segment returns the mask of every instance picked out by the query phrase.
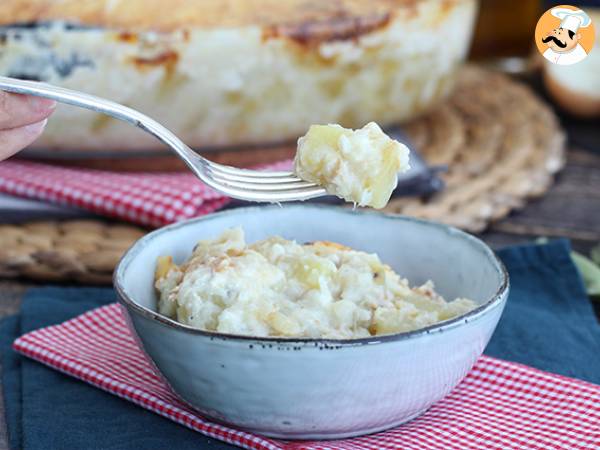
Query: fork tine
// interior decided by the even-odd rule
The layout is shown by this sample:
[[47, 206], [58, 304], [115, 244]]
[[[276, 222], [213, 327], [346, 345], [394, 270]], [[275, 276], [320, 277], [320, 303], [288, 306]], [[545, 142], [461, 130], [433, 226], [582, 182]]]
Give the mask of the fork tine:
[[225, 176], [219, 173], [214, 173], [206, 164], [201, 167], [194, 167], [194, 170], [201, 179], [207, 184], [214, 189], [222, 192], [229, 196], [243, 200], [256, 201], [279, 202], [298, 200], [303, 200], [319, 196], [327, 195], [325, 189], [313, 183], [308, 182], [295, 178], [292, 182], [268, 183], [262, 183], [262, 180], [255, 179], [240, 181], [233, 179], [229, 176]]
[[206, 172], [210, 174], [215, 177], [219, 177], [220, 179], [227, 180], [250, 183], [274, 184], [293, 183], [297, 183], [305, 181], [296, 176], [292, 176], [277, 178], [272, 178], [268, 177], [266, 178], [253, 176], [253, 177], [248, 176], [229, 173], [224, 173], [219, 171], [212, 168], [207, 168]]
[[255, 190], [277, 192], [289, 191], [295, 189], [308, 189], [306, 188], [320, 187], [315, 183], [311, 183], [304, 181], [281, 183], [246, 182], [224, 178], [211, 174], [214, 180], [219, 183], [225, 185], [250, 190]]
[[240, 181], [271, 183], [292, 182], [303, 181], [298, 176], [291, 172], [276, 172], [281, 175], [275, 176], [271, 176], [272, 172], [264, 172], [233, 168], [220, 165], [216, 165], [209, 162], [202, 165], [208, 172], [216, 174], [224, 178]]
[[205, 175], [210, 178], [210, 185], [232, 197], [244, 200], [252, 201], [283, 202], [297, 200], [304, 200], [320, 196], [326, 195], [325, 189], [311, 182], [304, 181], [290, 172], [279, 172], [280, 177], [264, 178], [264, 172], [254, 171], [224, 166], [207, 161], [203, 166]]
[[293, 177], [297, 178], [295, 174], [291, 171], [264, 171], [238, 168], [224, 165], [205, 160], [208, 167], [217, 171], [223, 173], [241, 176], [261, 178], [280, 178]]
[[269, 202], [273, 203], [302, 200], [307, 200], [316, 197], [326, 195], [325, 189], [318, 187], [306, 188], [286, 190], [287, 191], [265, 191], [242, 189], [225, 185], [217, 185], [217, 188], [222, 192], [228, 196], [237, 199], [255, 202]]

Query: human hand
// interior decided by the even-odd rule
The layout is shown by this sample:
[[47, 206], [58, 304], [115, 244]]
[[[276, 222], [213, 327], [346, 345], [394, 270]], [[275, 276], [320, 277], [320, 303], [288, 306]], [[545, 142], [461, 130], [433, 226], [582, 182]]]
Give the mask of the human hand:
[[39, 137], [43, 130], [47, 121], [47, 117], [53, 112], [56, 106], [56, 102], [50, 100], [37, 97], [15, 94], [0, 91], [0, 160], [6, 159], [30, 144]]

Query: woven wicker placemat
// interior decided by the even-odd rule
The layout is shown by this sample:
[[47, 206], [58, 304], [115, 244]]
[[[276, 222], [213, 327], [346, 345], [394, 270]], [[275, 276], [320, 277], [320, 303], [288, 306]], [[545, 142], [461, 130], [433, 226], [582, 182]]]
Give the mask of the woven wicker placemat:
[[441, 175], [447, 185], [445, 190], [428, 199], [405, 198], [393, 199], [385, 211], [439, 221], [473, 232], [482, 231], [491, 222], [504, 217], [512, 210], [524, 206], [527, 200], [542, 194], [551, 186], [554, 174], [565, 164], [565, 135], [553, 111], [527, 87], [503, 75], [472, 67], [462, 71], [456, 89], [450, 99], [429, 115], [409, 124], [404, 128], [413, 143], [429, 164], [447, 167], [447, 171]]
[[14, 225], [0, 225], [0, 277], [6, 278], [23, 277], [40, 281], [74, 281], [87, 284], [110, 284], [114, 268], [122, 255], [131, 244], [146, 232], [142, 229], [128, 225], [110, 224], [92, 220], [78, 220], [76, 221], [55, 222], [45, 221]]

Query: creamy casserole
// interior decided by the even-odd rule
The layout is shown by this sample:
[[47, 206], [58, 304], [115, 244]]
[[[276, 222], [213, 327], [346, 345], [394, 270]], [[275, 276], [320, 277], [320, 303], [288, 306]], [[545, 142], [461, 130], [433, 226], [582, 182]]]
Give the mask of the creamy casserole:
[[306, 180], [324, 186], [329, 193], [361, 206], [371, 206], [375, 208], [384, 208], [397, 184], [397, 173], [409, 170], [409, 151], [406, 146], [388, 137], [377, 124], [371, 122], [358, 130], [345, 129], [339, 125], [312, 125], [307, 134], [299, 139], [294, 165], [296, 174]]
[[[469, 44], [476, 7], [475, 0], [151, 0], [3, 0], [0, 12], [0, 74], [35, 79], [102, 96], [142, 111], [162, 123], [190, 146], [199, 147], [271, 142], [296, 139], [313, 123], [336, 122], [348, 127], [360, 127], [372, 119], [386, 126], [411, 118], [430, 107], [450, 91], [456, 69], [464, 59]], [[34, 144], [38, 148], [53, 148], [55, 152], [164, 149], [160, 142], [131, 126], [90, 111], [59, 105], [43, 136]]]
[[187, 261], [177, 266], [169, 256], [160, 257], [157, 262], [155, 286], [159, 294], [159, 312], [184, 324], [205, 330], [241, 335], [348, 339], [411, 331], [464, 314], [476, 306], [472, 300], [460, 298], [447, 302], [436, 292], [431, 281], [417, 287], [412, 287], [374, 254], [370, 254], [329, 242], [297, 243], [277, 236], [250, 244], [246, 244], [242, 228], [234, 228], [226, 231], [216, 239], [200, 241]]

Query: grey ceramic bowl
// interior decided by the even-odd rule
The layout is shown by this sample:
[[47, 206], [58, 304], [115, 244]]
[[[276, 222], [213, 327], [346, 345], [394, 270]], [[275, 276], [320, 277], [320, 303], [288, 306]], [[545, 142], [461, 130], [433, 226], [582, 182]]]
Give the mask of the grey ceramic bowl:
[[[264, 435], [292, 439], [338, 438], [365, 434], [392, 427], [416, 417], [447, 394], [459, 383], [482, 353], [501, 315], [508, 292], [508, 277], [503, 265], [486, 245], [474, 237], [447, 226], [410, 218], [306, 204], [235, 209], [162, 228], [140, 239], [125, 255], [116, 270], [114, 280], [119, 297], [127, 312], [130, 325], [146, 353], [176, 393], [186, 402], [207, 417]], [[171, 254], [178, 263], [188, 257], [197, 240], [218, 236], [225, 228], [242, 225], [250, 242], [276, 234], [299, 241], [330, 240], [378, 255], [413, 284], [433, 279], [439, 292], [447, 298], [462, 296], [475, 300], [480, 306], [466, 315], [414, 332], [344, 341], [242, 337], [202, 331], [180, 324], [157, 313], [153, 277], [156, 257]]]

